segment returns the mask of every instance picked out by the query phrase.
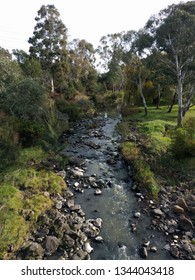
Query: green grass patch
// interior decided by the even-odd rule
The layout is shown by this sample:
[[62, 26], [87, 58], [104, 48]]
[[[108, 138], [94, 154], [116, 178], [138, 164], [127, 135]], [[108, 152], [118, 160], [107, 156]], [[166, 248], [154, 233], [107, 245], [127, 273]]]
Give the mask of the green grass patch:
[[[159, 110], [154, 107], [149, 107], [147, 117], [144, 117], [144, 112], [136, 111], [125, 117], [123, 121], [126, 128], [129, 123], [129, 132], [136, 127], [137, 128], [136, 137], [138, 136], [139, 150], [135, 143], [131, 143], [125, 142], [123, 145], [123, 153], [124, 157], [131, 162], [135, 170], [135, 174], [136, 180], [146, 182], [147, 191], [150, 187], [157, 193], [159, 189], [157, 182], [169, 185], [171, 180], [171, 184], [176, 185], [178, 184], [178, 178], [182, 178], [185, 182], [189, 181], [190, 185], [194, 182], [195, 174], [194, 140], [195, 134], [194, 123], [195, 113], [195, 109], [193, 106], [186, 114], [183, 121], [183, 128], [176, 130], [177, 118], [177, 106], [174, 107], [171, 113], [167, 113], [168, 109], [166, 106], [162, 106]], [[176, 158], [176, 154], [182, 153], [183, 158], [179, 157]], [[179, 135], [180, 129], [185, 134]], [[183, 153], [183, 148], [185, 153]]]
[[157, 199], [158, 195], [158, 193], [160, 189], [153, 173], [150, 168], [150, 167], [142, 155], [139, 149], [136, 145], [136, 144], [129, 142], [124, 142], [120, 147], [123, 158], [133, 166], [135, 173], [134, 177], [136, 181], [140, 184], [140, 186], [144, 188], [148, 193], [150, 195], [154, 198]]
[[23, 149], [15, 165], [9, 168], [1, 174], [0, 193], [0, 259], [8, 258], [9, 260], [10, 257], [7, 253], [9, 247], [12, 243], [16, 251], [28, 237], [29, 230], [35, 228], [37, 219], [40, 214], [50, 208], [53, 203], [49, 196], [45, 195], [45, 192], [49, 192], [49, 194], [62, 193], [67, 187], [62, 177], [56, 175], [56, 173], [42, 169], [37, 171], [36, 166], [31, 164], [31, 161], [38, 163], [42, 160], [46, 159], [47, 155], [39, 148]]

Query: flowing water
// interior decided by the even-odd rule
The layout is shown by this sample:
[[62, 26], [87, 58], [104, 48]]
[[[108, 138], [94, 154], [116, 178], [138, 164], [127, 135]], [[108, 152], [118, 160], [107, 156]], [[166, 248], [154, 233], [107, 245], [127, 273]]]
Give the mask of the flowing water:
[[102, 195], [94, 195], [94, 188], [86, 188], [83, 193], [75, 193], [75, 202], [81, 206], [85, 213], [87, 218], [96, 218], [100, 217], [103, 221], [101, 235], [104, 241], [103, 243], [92, 243], [94, 250], [90, 258], [95, 260], [102, 259], [140, 259], [139, 253], [139, 249], [144, 239], [150, 240], [151, 244], [158, 248], [157, 253], [149, 253], [148, 259], [169, 259], [170, 257], [166, 251], [161, 249], [165, 244], [165, 237], [159, 231], [148, 229], [151, 220], [147, 214], [142, 214], [137, 225], [137, 231], [133, 233], [130, 228], [130, 222], [136, 222], [134, 211], [140, 211], [140, 206], [135, 195], [131, 190], [132, 181], [129, 175], [128, 168], [121, 158], [118, 152], [118, 147], [121, 140], [115, 128], [120, 119], [120, 115], [116, 112], [114, 113], [103, 113], [89, 120], [82, 120], [75, 128], [73, 133], [69, 138], [69, 145], [65, 152], [70, 156], [73, 156], [84, 160], [85, 177], [95, 176], [96, 180], [103, 182], [107, 187], [102, 188]]

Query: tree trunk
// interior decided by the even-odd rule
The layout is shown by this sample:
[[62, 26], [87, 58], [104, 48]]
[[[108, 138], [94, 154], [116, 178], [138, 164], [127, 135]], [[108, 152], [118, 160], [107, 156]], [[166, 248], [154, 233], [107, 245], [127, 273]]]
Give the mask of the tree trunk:
[[159, 83], [158, 86], [158, 92], [157, 105], [157, 109], [159, 109], [160, 102], [161, 92], [161, 88]]
[[54, 93], [54, 85], [53, 76], [51, 79], [51, 93]]
[[147, 104], [145, 98], [143, 94], [143, 90], [142, 83], [141, 75], [139, 73], [139, 79], [138, 86], [140, 95], [142, 99], [143, 107], [144, 105], [145, 116], [147, 116], [148, 112]]
[[168, 113], [171, 113], [173, 107], [176, 101], [177, 92], [176, 91], [173, 97], [172, 102], [169, 108]]
[[183, 105], [182, 94], [183, 96], [182, 87], [182, 82], [181, 73], [178, 77], [178, 85], [177, 89], [178, 101], [178, 114], [177, 127], [182, 127], [183, 111]]
[[182, 114], [183, 112], [183, 117], [184, 117], [186, 113], [189, 109], [191, 106], [191, 104], [194, 93], [192, 92], [187, 98], [185, 103], [183, 107], [183, 111]]

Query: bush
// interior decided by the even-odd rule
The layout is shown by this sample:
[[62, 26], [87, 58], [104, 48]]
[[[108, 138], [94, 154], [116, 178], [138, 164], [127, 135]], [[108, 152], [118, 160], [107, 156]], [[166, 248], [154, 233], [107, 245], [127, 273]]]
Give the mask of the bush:
[[0, 118], [0, 160], [0, 169], [4, 168], [9, 165], [13, 163], [16, 159], [18, 155], [19, 149], [19, 143], [18, 124], [17, 119], [14, 118], [1, 115]]
[[173, 154], [175, 158], [183, 158], [189, 156], [195, 156], [195, 117], [192, 117], [190, 118], [184, 122], [184, 124], [183, 128], [177, 128], [172, 134], [172, 144], [171, 149]]
[[20, 141], [23, 147], [30, 147], [36, 145], [37, 142], [43, 137], [45, 130], [44, 125], [39, 122], [40, 123], [33, 121], [28, 120], [24, 120], [20, 122], [19, 130], [20, 140]]
[[75, 121], [79, 119], [80, 119], [82, 113], [81, 110], [77, 104], [73, 103], [69, 103], [63, 100], [60, 100], [56, 102], [57, 107], [60, 112], [68, 115], [69, 116], [69, 120], [71, 121]]

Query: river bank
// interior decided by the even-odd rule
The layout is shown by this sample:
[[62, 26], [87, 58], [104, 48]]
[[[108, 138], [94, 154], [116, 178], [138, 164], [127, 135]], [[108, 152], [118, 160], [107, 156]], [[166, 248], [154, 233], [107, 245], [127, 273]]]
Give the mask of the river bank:
[[[146, 211], [151, 215], [151, 227], [156, 228], [167, 236], [168, 243], [165, 247], [173, 258], [178, 259], [195, 259], [195, 237], [194, 224], [195, 220], [194, 211], [195, 202], [194, 183], [194, 163], [193, 158], [188, 158], [188, 165], [187, 159], [175, 160], [171, 153], [170, 146], [171, 142], [169, 129], [174, 129], [174, 121], [175, 117], [173, 112], [171, 116], [166, 113], [163, 108], [159, 111], [151, 108], [149, 117], [144, 119], [140, 112], [130, 114], [131, 118], [126, 118], [122, 125], [123, 127], [123, 143], [121, 146], [121, 150], [123, 157], [127, 164], [131, 163], [134, 170], [132, 174], [135, 184], [132, 188], [138, 191], [146, 193], [145, 205]], [[124, 134], [124, 126], [126, 131]]]
[[[90, 119], [84, 119], [76, 124], [69, 135], [65, 134], [64, 138], [68, 143], [68, 147], [62, 152], [70, 158], [65, 170], [57, 170], [53, 167], [54, 172], [64, 179], [68, 189], [59, 194], [52, 195], [48, 191], [43, 194], [53, 201], [53, 207], [42, 213], [37, 220], [37, 227], [31, 233], [29, 238], [15, 254], [15, 259], [97, 259], [193, 259], [193, 249], [194, 227], [190, 220], [179, 220], [178, 214], [171, 211], [172, 204], [171, 196], [178, 194], [180, 199], [180, 193], [174, 193], [166, 188], [162, 188], [158, 201], [151, 199], [133, 178], [132, 163], [123, 160], [119, 151], [119, 147], [122, 140], [116, 129], [117, 124], [122, 121], [119, 113], [111, 114], [104, 113]], [[185, 203], [183, 199], [177, 202], [177, 209], [183, 208], [178, 204]]]

